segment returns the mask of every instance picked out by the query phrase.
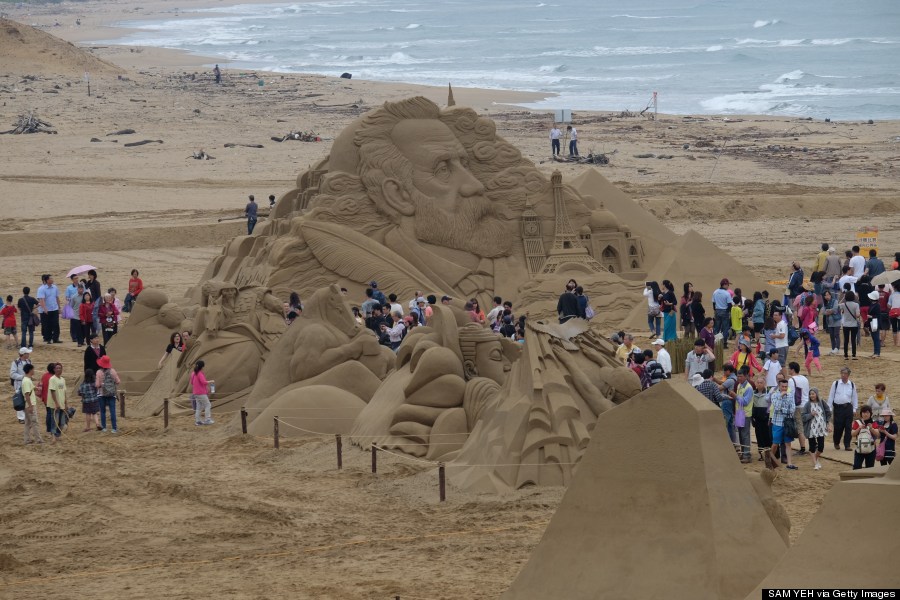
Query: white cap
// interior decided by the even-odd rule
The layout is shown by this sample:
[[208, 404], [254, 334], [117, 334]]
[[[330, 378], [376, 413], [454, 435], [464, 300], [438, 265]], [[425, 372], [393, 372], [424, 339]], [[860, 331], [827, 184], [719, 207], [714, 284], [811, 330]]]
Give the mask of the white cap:
[[427, 303], [427, 301], [425, 298], [420, 296], [416, 299], [416, 303]]
[[874, 301], [879, 300], [879, 292], [876, 290], [874, 290], [867, 295], [869, 299]]
[[703, 377], [700, 373], [696, 373], [691, 377], [690, 381], [691, 385], [695, 387], [699, 386], [703, 381]]
[[19, 355], [27, 354], [31, 353], [31, 350], [29, 348], [25, 347], [21, 347], [19, 350]]
[[666, 345], [665, 344], [665, 341], [661, 338], [659, 338], [652, 342], [652, 345], [657, 346], [657, 345], [662, 346]]

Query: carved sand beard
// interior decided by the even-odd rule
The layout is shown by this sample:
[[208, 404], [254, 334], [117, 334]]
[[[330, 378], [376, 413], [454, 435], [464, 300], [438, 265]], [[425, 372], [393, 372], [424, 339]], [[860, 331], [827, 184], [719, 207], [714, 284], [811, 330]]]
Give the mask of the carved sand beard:
[[410, 192], [416, 205], [415, 224], [416, 237], [423, 242], [469, 252], [482, 257], [491, 258], [509, 255], [512, 240], [506, 225], [497, 218], [494, 206], [483, 195], [459, 199], [457, 209], [452, 214], [438, 208], [436, 201], [413, 188]]

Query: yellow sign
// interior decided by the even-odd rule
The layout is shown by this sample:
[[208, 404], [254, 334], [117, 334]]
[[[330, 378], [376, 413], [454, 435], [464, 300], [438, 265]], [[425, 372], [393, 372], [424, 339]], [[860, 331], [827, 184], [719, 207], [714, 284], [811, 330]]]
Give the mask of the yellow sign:
[[868, 257], [869, 250], [873, 249], [877, 251], [878, 232], [878, 227], [866, 227], [856, 232], [856, 243], [860, 248], [860, 254], [865, 257]]

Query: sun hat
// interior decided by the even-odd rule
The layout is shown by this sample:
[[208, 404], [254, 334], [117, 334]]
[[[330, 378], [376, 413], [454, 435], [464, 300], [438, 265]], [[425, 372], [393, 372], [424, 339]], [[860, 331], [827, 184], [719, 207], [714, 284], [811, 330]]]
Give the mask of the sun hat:
[[880, 416], [894, 416], [893, 410], [889, 408], [885, 408], [881, 410]]
[[665, 345], [665, 341], [661, 338], [659, 338], [652, 342], [653, 347], [654, 346], [663, 346]]
[[696, 373], [691, 377], [690, 382], [692, 386], [696, 387], [702, 383], [703, 382], [703, 378], [701, 374], [700, 373]]
[[107, 369], [111, 367], [111, 361], [108, 355], [104, 355], [97, 360], [97, 365], [102, 368]]
[[868, 294], [867, 297], [871, 300], [875, 301], [879, 300], [879, 292], [876, 290], [874, 290]]
[[26, 347], [21, 347], [19, 350], [19, 355], [27, 354], [31, 353], [31, 349], [30, 349]]

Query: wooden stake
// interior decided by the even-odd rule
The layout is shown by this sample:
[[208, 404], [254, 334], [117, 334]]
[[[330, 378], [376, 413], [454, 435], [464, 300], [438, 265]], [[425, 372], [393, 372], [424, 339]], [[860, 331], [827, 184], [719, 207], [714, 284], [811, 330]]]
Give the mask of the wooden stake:
[[169, 399], [165, 397], [164, 402], [163, 412], [164, 416], [164, 429], [167, 429], [169, 425]]
[[125, 392], [120, 390], [119, 395], [119, 417], [124, 419], [125, 415]]
[[446, 498], [445, 469], [445, 464], [440, 463], [439, 468], [439, 497], [441, 502], [445, 502]]
[[336, 441], [337, 463], [337, 468], [342, 470], [342, 439], [340, 434], [335, 434]]
[[377, 473], [377, 448], [374, 442], [371, 446], [371, 469], [372, 473]]
[[241, 407], [241, 416], [242, 434], [247, 435], [247, 412], [245, 407]]
[[279, 421], [277, 415], [274, 418], [274, 448], [279, 450]]

